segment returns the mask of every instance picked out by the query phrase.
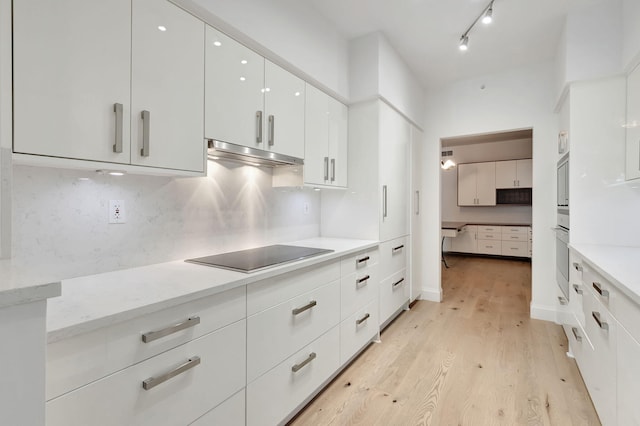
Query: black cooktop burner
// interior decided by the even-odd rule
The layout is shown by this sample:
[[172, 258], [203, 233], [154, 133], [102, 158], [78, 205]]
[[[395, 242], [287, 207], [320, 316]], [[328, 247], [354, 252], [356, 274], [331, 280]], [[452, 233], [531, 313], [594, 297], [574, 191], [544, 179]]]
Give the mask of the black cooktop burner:
[[274, 266], [332, 252], [332, 250], [295, 246], [281, 245], [272, 245], [269, 246], [214, 255], [191, 259], [187, 259], [186, 262], [194, 263], [248, 273], [253, 272]]

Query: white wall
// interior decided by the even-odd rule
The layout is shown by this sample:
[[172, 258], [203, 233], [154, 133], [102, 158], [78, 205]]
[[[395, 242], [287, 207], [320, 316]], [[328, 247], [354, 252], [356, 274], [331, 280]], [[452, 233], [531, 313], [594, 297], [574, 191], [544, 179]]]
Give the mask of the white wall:
[[188, 9], [194, 9], [193, 5], [204, 9], [212, 15], [219, 29], [227, 33], [280, 65], [287, 67], [291, 65], [304, 73], [302, 77], [320, 85], [344, 99], [348, 99], [349, 93], [348, 68], [348, 42], [329, 21], [307, 4], [293, 0], [174, 0], [174, 2]]
[[[532, 206], [515, 206], [503, 205], [488, 207], [463, 207], [457, 205], [457, 168], [447, 170], [441, 170], [441, 216], [443, 221], [494, 222], [527, 224], [531, 222]], [[458, 164], [465, 163], [532, 158], [532, 139], [527, 139], [518, 140], [471, 144], [451, 147], [443, 146], [442, 150], [453, 150], [453, 159]]]
[[632, 66], [634, 66], [640, 62], [640, 25], [637, 24], [640, 22], [640, 2], [637, 0], [623, 0], [622, 10], [623, 22], [622, 58], [623, 62], [623, 69], [629, 71]]
[[549, 248], [554, 246], [554, 236], [550, 229], [555, 225], [555, 194], [548, 189], [555, 187], [555, 174], [557, 130], [557, 118], [552, 112], [555, 99], [554, 87], [555, 75], [554, 64], [549, 63], [525, 67], [463, 81], [427, 93], [426, 100], [423, 187], [425, 194], [432, 194], [432, 207], [425, 210], [424, 222], [425, 284], [423, 294], [440, 292], [440, 188], [440, 138], [527, 128], [533, 128], [533, 201], [532, 222], [533, 230], [532, 295], [531, 313], [534, 318], [555, 320], [555, 296], [554, 255]]
[[[13, 219], [13, 259], [16, 264], [32, 265], [35, 260], [39, 266], [68, 277], [90, 274], [172, 260], [176, 260], [263, 245], [319, 236], [319, 194], [311, 190], [271, 188], [271, 169], [209, 162], [209, 177], [195, 178], [173, 178], [129, 175], [118, 177], [78, 171], [21, 166], [14, 166]], [[123, 224], [108, 224], [108, 203], [112, 198], [125, 200], [127, 222]], [[309, 214], [303, 214], [305, 202], [309, 204]]]

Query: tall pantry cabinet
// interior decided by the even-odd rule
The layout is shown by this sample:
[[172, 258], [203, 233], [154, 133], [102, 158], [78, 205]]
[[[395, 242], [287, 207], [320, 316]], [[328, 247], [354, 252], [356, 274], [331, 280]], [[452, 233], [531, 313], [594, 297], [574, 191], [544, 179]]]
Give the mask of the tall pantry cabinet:
[[349, 115], [348, 190], [343, 192], [323, 191], [321, 235], [341, 237], [380, 240], [380, 266], [379, 302], [380, 324], [385, 325], [397, 313], [408, 304], [410, 283], [409, 268], [410, 248], [409, 223], [409, 174], [410, 170], [409, 157], [411, 130], [409, 122], [381, 99], [350, 106]]

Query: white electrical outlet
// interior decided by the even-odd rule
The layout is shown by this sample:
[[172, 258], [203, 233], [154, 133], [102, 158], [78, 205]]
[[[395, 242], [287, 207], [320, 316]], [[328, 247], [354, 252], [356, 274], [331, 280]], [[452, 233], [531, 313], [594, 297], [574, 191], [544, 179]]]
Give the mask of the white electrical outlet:
[[109, 223], [111, 224], [126, 223], [125, 207], [124, 200], [109, 200]]

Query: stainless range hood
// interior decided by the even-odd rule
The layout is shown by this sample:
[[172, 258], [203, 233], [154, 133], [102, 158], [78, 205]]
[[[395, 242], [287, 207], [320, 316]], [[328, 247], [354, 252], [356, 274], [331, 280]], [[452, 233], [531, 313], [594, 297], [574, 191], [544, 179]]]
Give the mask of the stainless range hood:
[[294, 165], [297, 166], [305, 164], [303, 159], [258, 149], [216, 140], [208, 139], [208, 158], [213, 160], [220, 159], [230, 160], [247, 164], [273, 167]]

